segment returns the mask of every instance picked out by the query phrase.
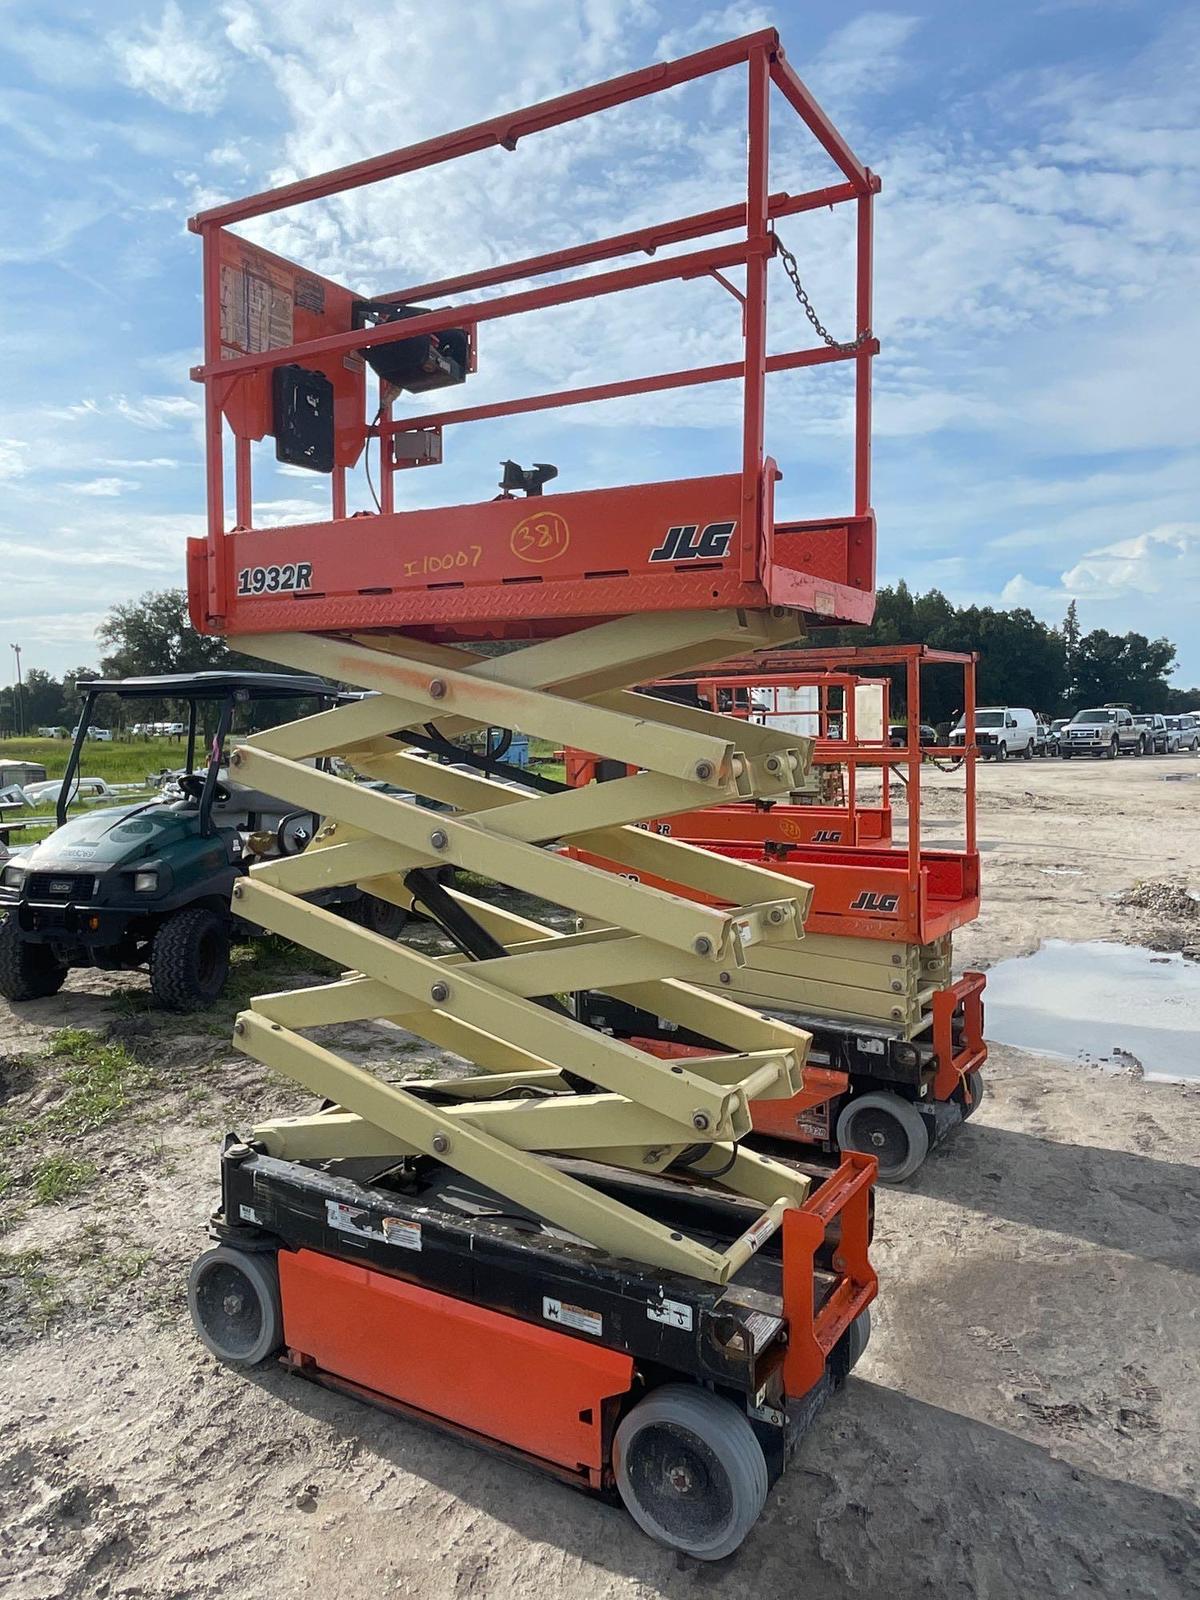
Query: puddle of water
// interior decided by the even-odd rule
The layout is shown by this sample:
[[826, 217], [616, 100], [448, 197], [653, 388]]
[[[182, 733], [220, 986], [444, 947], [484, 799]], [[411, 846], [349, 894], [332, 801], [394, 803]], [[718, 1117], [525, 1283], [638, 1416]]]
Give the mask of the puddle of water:
[[1131, 1056], [1142, 1064], [1147, 1079], [1200, 1080], [1200, 965], [1179, 956], [1111, 943], [1048, 940], [1034, 956], [1004, 961], [987, 972], [986, 1035], [997, 1042], [1081, 1062], [1127, 1069]]

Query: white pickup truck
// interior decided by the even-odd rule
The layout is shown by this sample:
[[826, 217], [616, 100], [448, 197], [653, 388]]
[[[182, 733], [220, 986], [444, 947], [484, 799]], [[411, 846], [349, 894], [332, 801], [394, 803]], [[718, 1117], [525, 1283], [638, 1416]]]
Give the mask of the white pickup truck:
[[1135, 722], [1131, 712], [1123, 707], [1106, 706], [1079, 710], [1060, 734], [1059, 753], [1064, 760], [1076, 755], [1089, 755], [1096, 758], [1114, 759], [1121, 753], [1144, 755], [1150, 747], [1149, 734]]

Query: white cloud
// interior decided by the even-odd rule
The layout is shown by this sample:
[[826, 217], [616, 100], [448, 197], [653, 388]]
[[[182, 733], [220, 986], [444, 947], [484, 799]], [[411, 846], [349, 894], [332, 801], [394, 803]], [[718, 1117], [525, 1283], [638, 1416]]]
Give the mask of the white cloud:
[[894, 83], [898, 74], [911, 70], [906, 51], [909, 41], [922, 22], [919, 17], [884, 11], [866, 11], [853, 19], [832, 35], [811, 62], [793, 59], [792, 64], [819, 98], [833, 104], [869, 89], [874, 90], [883, 82]]
[[26, 454], [27, 447], [23, 441], [12, 439], [0, 439], [0, 482], [10, 481], [23, 475], [28, 469]]
[[[1170, 637], [1186, 655], [1194, 640], [1200, 579], [1200, 523], [1178, 523], [1160, 526], [1088, 551], [1054, 581], [1040, 581], [1018, 573], [1005, 583], [996, 600], [1004, 607], [1025, 606], [1049, 621], [1059, 621], [1071, 600], [1077, 601], [1084, 630], [1099, 626], [1118, 634], [1134, 630], [1151, 637]], [[1195, 671], [1194, 663], [1186, 658], [1180, 675], [1191, 678]]]
[[103, 398], [87, 397], [60, 407], [46, 407], [44, 413], [47, 418], [66, 421], [114, 416], [148, 431], [162, 431], [174, 425], [197, 420], [201, 414], [200, 402], [185, 395], [145, 394], [132, 398], [121, 392]]
[[194, 11], [190, 20], [185, 18], [175, 0], [168, 0], [157, 27], [144, 23], [136, 36], [113, 37], [109, 42], [125, 82], [171, 108], [191, 113], [212, 113], [225, 98], [227, 64], [218, 48], [206, 37]]
[[130, 491], [136, 491], [140, 486], [137, 482], [114, 476], [97, 478], [70, 485], [70, 492], [98, 498], [114, 498]]

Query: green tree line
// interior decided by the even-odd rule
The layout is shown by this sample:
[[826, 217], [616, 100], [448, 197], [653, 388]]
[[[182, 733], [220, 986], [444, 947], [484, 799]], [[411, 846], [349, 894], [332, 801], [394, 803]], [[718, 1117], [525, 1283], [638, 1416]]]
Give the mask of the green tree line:
[[[1177, 655], [1173, 643], [1132, 632], [1117, 636], [1102, 629], [1081, 632], [1074, 601], [1058, 629], [1045, 624], [1026, 608], [958, 607], [937, 589], [915, 595], [903, 581], [878, 590], [875, 619], [869, 628], [818, 631], [813, 644], [925, 644], [940, 649], [979, 653], [978, 703], [1026, 706], [1051, 716], [1065, 715], [1082, 706], [1127, 702], [1137, 711], [1200, 709], [1200, 688], [1181, 690], [1167, 683]], [[60, 679], [34, 666], [26, 672], [19, 699], [15, 684], [0, 690], [0, 733], [35, 732], [41, 726], [74, 727], [81, 707], [79, 680], [221, 669], [262, 670], [263, 663], [235, 654], [222, 639], [197, 634], [190, 626], [184, 590], [153, 591], [112, 609], [96, 634], [101, 650], [98, 667], [77, 667]], [[961, 675], [950, 667], [926, 673], [922, 696], [922, 718], [935, 722], [950, 719], [961, 710]], [[174, 711], [166, 701], [139, 705], [135, 720], [162, 720]], [[903, 703], [894, 691], [891, 704], [898, 710]]]
[[[1052, 717], [1068, 715], [1080, 707], [1127, 702], [1135, 711], [1166, 712], [1200, 708], [1200, 687], [1185, 690], [1172, 687], [1167, 680], [1177, 657], [1175, 646], [1166, 638], [1152, 639], [1134, 631], [1119, 636], [1099, 628], [1083, 634], [1073, 600], [1060, 627], [1048, 626], [1026, 608], [956, 607], [939, 589], [915, 595], [904, 581], [878, 590], [875, 618], [870, 627], [821, 631], [812, 638], [815, 645], [892, 645], [914, 643], [961, 652], [978, 652], [977, 693], [978, 704], [1024, 706]], [[922, 683], [922, 718], [931, 723], [950, 719], [962, 709], [961, 674], [953, 667], [927, 670]], [[898, 682], [891, 699], [894, 707], [900, 706]]]

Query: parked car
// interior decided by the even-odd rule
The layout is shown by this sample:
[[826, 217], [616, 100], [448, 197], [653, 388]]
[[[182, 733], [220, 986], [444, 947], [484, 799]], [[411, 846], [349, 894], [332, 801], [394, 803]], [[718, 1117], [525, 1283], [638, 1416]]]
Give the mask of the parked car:
[[[75, 777], [69, 795], [69, 800], [74, 801], [81, 798], [108, 797], [114, 796], [116, 791], [103, 779], [96, 777]], [[64, 781], [62, 778], [24, 786], [24, 792], [30, 804], [36, 806], [51, 802], [57, 804]]]
[[[1037, 720], [1032, 710], [1018, 707], [984, 707], [977, 710], [975, 716], [976, 741], [981, 758], [1004, 761], [1012, 754], [1032, 759], [1036, 751], [1038, 735]], [[964, 745], [966, 737], [965, 718], [960, 717], [950, 735], [950, 745]]]
[[1144, 755], [1149, 747], [1146, 733], [1136, 725], [1131, 712], [1124, 707], [1106, 706], [1079, 710], [1062, 733], [1060, 740], [1060, 755], [1064, 760], [1076, 755], [1088, 755], [1097, 758], [1115, 759], [1119, 753]]
[[1051, 754], [1050, 729], [1050, 722], [1040, 715], [1036, 715], [1035, 754], [1043, 757]]
[[1052, 755], [1058, 755], [1059, 751], [1062, 732], [1068, 725], [1071, 719], [1067, 717], [1053, 719], [1050, 724], [1047, 737], [1047, 754]]
[[1134, 715], [1134, 723], [1142, 730], [1149, 742], [1150, 749], [1155, 753], [1168, 753], [1169, 743], [1165, 717], [1160, 714], [1143, 713]]
[[1179, 734], [1178, 749], [1193, 752], [1200, 748], [1200, 714], [1192, 713], [1182, 713], [1179, 718]]
[[[908, 725], [903, 722], [894, 722], [889, 725], [889, 746], [893, 748], [905, 748], [908, 740]], [[921, 723], [918, 730], [918, 741], [921, 746], [934, 746], [938, 743], [936, 730], [932, 725]]]

